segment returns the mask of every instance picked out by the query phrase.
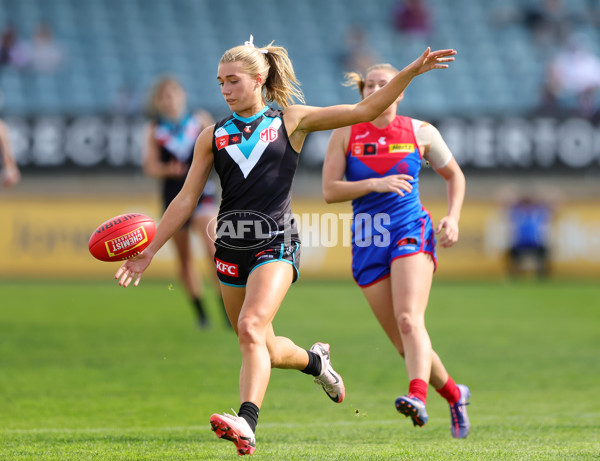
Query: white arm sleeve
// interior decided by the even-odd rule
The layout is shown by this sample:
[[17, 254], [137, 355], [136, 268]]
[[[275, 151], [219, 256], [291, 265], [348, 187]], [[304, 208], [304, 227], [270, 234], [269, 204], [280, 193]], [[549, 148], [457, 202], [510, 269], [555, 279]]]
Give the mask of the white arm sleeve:
[[429, 146], [429, 150], [424, 156], [426, 160], [430, 163], [433, 168], [441, 168], [447, 165], [452, 158], [452, 154], [438, 130], [432, 125], [428, 123], [422, 123], [415, 133], [417, 142], [420, 146]]

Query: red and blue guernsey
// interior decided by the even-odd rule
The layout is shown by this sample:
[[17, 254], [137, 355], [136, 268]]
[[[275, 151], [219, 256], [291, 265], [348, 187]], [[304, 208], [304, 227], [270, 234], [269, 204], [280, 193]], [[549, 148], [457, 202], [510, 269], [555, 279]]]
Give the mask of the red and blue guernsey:
[[423, 159], [416, 138], [415, 133], [423, 122], [404, 116], [396, 116], [393, 122], [381, 129], [370, 123], [363, 123], [352, 126], [348, 148], [345, 177], [349, 182], [400, 174], [406, 174], [411, 176], [412, 191], [402, 196], [396, 193], [383, 193], [373, 192], [352, 201], [354, 217], [352, 227], [353, 275], [359, 286], [364, 287], [371, 285], [389, 276], [392, 260], [422, 252], [431, 254], [436, 265], [435, 240], [433, 227], [429, 212], [422, 206], [419, 195], [418, 182]]

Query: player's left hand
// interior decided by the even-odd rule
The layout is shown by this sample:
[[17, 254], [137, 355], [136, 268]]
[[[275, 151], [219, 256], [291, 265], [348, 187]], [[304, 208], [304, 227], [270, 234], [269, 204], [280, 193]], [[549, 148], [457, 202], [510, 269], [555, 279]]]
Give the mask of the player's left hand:
[[133, 280], [133, 286], [137, 287], [141, 279], [143, 273], [150, 264], [154, 254], [146, 249], [139, 254], [126, 261], [118, 270], [115, 275], [115, 279], [119, 280], [119, 285], [127, 288]]
[[453, 217], [447, 216], [442, 218], [439, 223], [435, 230], [436, 234], [441, 234], [438, 239], [439, 243], [442, 247], [447, 248], [452, 247], [458, 240], [459, 233], [458, 222]]
[[421, 56], [409, 65], [415, 71], [415, 75], [419, 75], [433, 69], [441, 69], [448, 68], [448, 64], [445, 64], [456, 60], [453, 56], [457, 54], [456, 50], [450, 49], [431, 51], [430, 47], [428, 47]]

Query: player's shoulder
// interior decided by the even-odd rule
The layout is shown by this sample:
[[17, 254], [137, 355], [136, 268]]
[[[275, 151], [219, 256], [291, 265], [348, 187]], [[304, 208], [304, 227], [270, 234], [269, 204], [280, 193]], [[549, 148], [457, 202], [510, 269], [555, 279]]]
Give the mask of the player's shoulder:
[[196, 147], [204, 148], [206, 150], [212, 150], [212, 145], [214, 141], [215, 136], [215, 132], [217, 124], [214, 123], [205, 127], [204, 127], [198, 136], [195, 143]]
[[347, 141], [350, 139], [352, 132], [353, 126], [343, 126], [345, 127], [340, 127], [333, 130], [332, 129], [331, 135], [331, 139], [336, 140], [340, 140]]
[[215, 122], [214, 118], [211, 113], [203, 109], [196, 109], [192, 114], [195, 121], [201, 125], [199, 126], [205, 127]]
[[281, 109], [269, 107], [265, 112], [264, 115], [267, 117], [271, 118], [275, 118], [279, 117], [280, 119], [283, 115], [284, 111], [288, 109]]
[[423, 128], [429, 127], [433, 127], [433, 125], [427, 121], [421, 120], [422, 119], [413, 118], [408, 116], [398, 115], [396, 121], [400, 124], [407, 126], [411, 126], [413, 131], [415, 134]]
[[158, 132], [160, 127], [158, 120], [151, 118], [146, 121], [144, 125], [144, 132], [146, 137], [149, 138], [156, 138]]
[[344, 127], [334, 128], [336, 129], [332, 130], [332, 134], [341, 135], [348, 135], [352, 132], [353, 126], [342, 126]]
[[213, 123], [203, 128], [198, 137], [198, 139], [206, 137], [207, 138], [212, 139], [213, 136], [216, 128], [217, 127], [217, 123]]
[[147, 129], [155, 129], [159, 127], [160, 125], [160, 120], [156, 118], [148, 118], [145, 123], [146, 130]]

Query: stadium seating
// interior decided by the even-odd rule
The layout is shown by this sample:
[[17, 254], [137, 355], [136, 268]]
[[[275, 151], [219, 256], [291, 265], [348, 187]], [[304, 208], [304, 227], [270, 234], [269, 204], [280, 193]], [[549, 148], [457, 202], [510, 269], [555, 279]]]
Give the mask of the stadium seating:
[[[157, 75], [168, 73], [178, 76], [188, 89], [192, 105], [205, 107], [217, 114], [227, 111], [215, 82], [217, 61], [224, 50], [242, 42], [252, 33], [258, 46], [273, 40], [289, 49], [309, 104], [324, 105], [350, 101], [357, 96], [340, 85], [343, 75], [338, 61], [347, 27], [358, 23], [367, 31], [369, 43], [385, 61], [403, 67], [429, 44], [434, 48], [454, 47], [461, 53], [451, 72], [435, 73], [414, 82], [405, 100], [405, 111], [430, 117], [451, 114], [495, 114], [527, 112], [538, 105], [544, 70], [543, 60], [532, 59], [536, 52], [531, 38], [522, 25], [494, 26], [490, 4], [476, 0], [428, 0], [434, 15], [434, 29], [429, 41], [401, 36], [392, 27], [390, 14], [396, 0], [361, 1], [357, 0], [311, 0], [278, 2], [274, 0], [229, 0], [222, 2], [201, 0], [0, 0], [0, 28], [12, 22], [24, 37], [30, 37], [40, 20], [49, 23], [67, 55], [64, 67], [54, 75], [36, 76], [31, 72], [0, 68], [0, 89], [3, 95], [2, 112], [12, 114], [109, 112], [115, 108], [118, 95], [128, 87], [140, 101]], [[598, 48], [599, 35], [593, 26], [580, 30], [591, 46]], [[573, 12], [585, 8], [585, 0], [571, 0], [566, 3]], [[512, 0], [506, 4], [532, 2]]]

